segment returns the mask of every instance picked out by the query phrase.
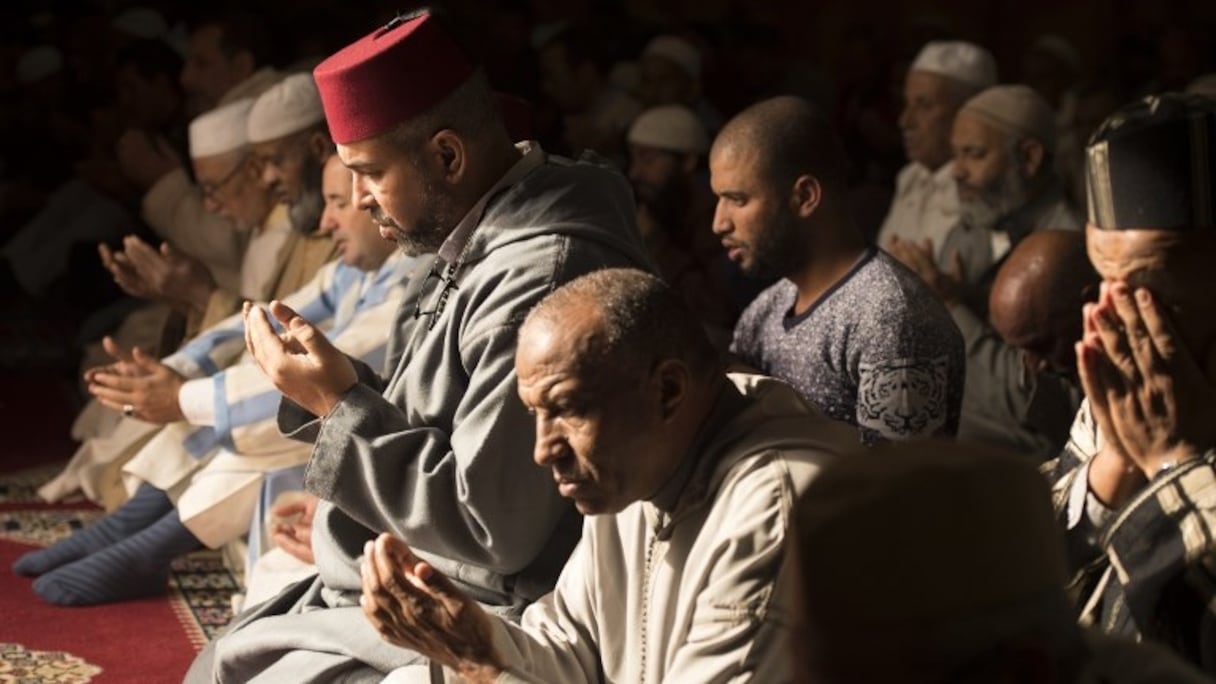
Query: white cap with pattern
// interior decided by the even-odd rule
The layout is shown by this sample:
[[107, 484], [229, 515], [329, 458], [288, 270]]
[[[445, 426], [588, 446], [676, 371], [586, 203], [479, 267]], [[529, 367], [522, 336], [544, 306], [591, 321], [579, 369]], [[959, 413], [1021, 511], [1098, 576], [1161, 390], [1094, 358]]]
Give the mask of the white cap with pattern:
[[635, 119], [628, 132], [627, 141], [632, 144], [647, 146], [675, 152], [703, 155], [709, 150], [709, 139], [704, 127], [696, 116], [689, 108], [679, 105], [667, 105], [652, 108], [645, 111]]
[[191, 158], [198, 158], [214, 156], [240, 149], [248, 144], [247, 130], [250, 111], [254, 103], [253, 98], [246, 98], [205, 112], [190, 122], [188, 134]]
[[909, 69], [937, 74], [976, 88], [987, 88], [997, 83], [997, 73], [995, 60], [989, 51], [975, 44], [963, 41], [931, 41], [924, 46]]
[[325, 120], [325, 115], [318, 89], [311, 73], [292, 74], [270, 88], [257, 98], [249, 115], [248, 128], [248, 139], [250, 143], [260, 143], [278, 139], [306, 129]]

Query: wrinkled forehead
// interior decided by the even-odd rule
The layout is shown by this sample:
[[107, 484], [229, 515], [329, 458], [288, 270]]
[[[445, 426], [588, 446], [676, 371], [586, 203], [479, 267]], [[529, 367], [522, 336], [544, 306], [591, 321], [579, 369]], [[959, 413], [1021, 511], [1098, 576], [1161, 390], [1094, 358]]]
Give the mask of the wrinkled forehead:
[[1125, 281], [1133, 287], [1144, 286], [1167, 298], [1182, 298], [1216, 280], [1216, 238], [1206, 232], [1145, 229], [1107, 230], [1088, 224], [1086, 230], [1087, 254], [1097, 273], [1106, 281]]

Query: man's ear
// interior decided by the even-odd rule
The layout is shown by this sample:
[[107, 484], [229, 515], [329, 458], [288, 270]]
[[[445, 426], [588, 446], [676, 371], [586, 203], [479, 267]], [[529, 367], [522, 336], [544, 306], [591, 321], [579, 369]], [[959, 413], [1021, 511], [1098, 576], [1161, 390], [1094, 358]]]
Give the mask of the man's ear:
[[662, 420], [666, 423], [672, 421], [679, 408], [687, 399], [691, 379], [688, 367], [680, 360], [672, 358], [667, 358], [656, 363], [652, 372], [652, 379], [658, 392], [658, 397]]
[[1018, 148], [1020, 157], [1019, 162], [1022, 172], [1024, 178], [1032, 178], [1038, 174], [1046, 157], [1046, 151], [1042, 143], [1037, 140], [1030, 138], [1026, 138], [1019, 143]]
[[696, 170], [698, 162], [698, 157], [693, 154], [685, 154], [681, 160], [681, 169], [686, 174], [691, 174]]
[[326, 133], [320, 130], [315, 130], [309, 135], [308, 142], [308, 148], [311, 154], [319, 161], [324, 162], [334, 150], [332, 142]]
[[433, 154], [434, 160], [444, 179], [449, 183], [456, 184], [462, 179], [467, 170], [467, 159], [465, 146], [463, 141], [452, 129], [443, 129], [433, 135], [429, 145], [429, 152]]
[[811, 216], [820, 204], [822, 197], [822, 186], [816, 177], [805, 174], [798, 177], [794, 182], [790, 197], [790, 205], [795, 214], [801, 218], [807, 218]]

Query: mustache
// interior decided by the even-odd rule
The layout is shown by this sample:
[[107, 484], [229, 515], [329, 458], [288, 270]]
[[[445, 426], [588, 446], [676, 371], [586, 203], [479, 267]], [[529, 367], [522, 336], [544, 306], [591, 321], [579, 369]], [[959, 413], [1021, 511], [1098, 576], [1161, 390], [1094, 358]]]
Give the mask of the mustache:
[[368, 209], [369, 214], [374, 222], [378, 225], [384, 227], [399, 228], [398, 224], [391, 218], [386, 215], [380, 207], [376, 206]]

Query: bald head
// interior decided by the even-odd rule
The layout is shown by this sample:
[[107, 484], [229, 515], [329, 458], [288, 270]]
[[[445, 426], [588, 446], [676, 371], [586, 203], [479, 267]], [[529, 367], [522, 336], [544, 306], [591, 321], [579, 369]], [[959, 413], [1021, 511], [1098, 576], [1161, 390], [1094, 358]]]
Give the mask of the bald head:
[[719, 368], [718, 355], [695, 316], [690, 312], [680, 296], [657, 277], [635, 269], [604, 269], [580, 277], [555, 290], [533, 308], [520, 330], [520, 347], [555, 330], [563, 330], [578, 342], [569, 351], [581, 366], [648, 366], [660, 359], [676, 357], [697, 371], [710, 371]]
[[990, 319], [994, 328], [1008, 344], [1037, 353], [1057, 368], [1070, 368], [1075, 364], [1070, 345], [1079, 338], [1081, 331], [1081, 307], [1088, 287], [1097, 283], [1097, 277], [1087, 259], [1084, 235], [1079, 231], [1045, 230], [1030, 234], [1016, 246], [998, 272], [990, 293]]
[[785, 188], [801, 175], [813, 175], [824, 187], [836, 189], [845, 187], [846, 164], [842, 145], [824, 114], [819, 109], [802, 98], [791, 96], [780, 96], [752, 105], [729, 121], [716, 138], [710, 155], [746, 151], [755, 156], [757, 174], [762, 174], [766, 180]]

